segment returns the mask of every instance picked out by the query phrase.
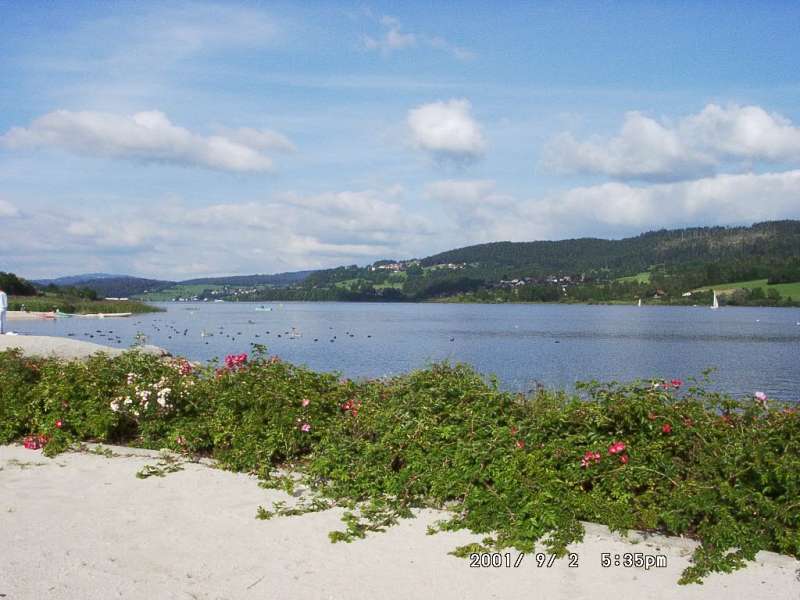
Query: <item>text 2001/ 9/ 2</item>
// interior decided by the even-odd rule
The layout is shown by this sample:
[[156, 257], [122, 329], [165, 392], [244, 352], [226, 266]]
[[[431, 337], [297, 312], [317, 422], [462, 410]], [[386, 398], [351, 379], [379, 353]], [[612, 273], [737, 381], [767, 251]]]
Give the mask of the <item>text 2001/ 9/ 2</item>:
[[[482, 568], [492, 567], [496, 568], [505, 567], [512, 567], [516, 568], [520, 566], [525, 556], [525, 553], [520, 553], [515, 557], [510, 553], [473, 553], [469, 555], [470, 567], [477, 568], [484, 567]], [[532, 556], [537, 566], [550, 568], [555, 564], [556, 556], [542, 553], [537, 553]], [[570, 567], [578, 567], [578, 555], [574, 553], [569, 553], [566, 558]]]

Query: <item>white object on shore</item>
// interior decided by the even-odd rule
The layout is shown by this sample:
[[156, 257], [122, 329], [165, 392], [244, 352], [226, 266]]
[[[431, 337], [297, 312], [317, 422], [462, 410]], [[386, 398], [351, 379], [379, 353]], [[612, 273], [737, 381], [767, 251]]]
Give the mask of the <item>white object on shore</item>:
[[6, 332], [6, 320], [8, 305], [8, 299], [7, 295], [4, 291], [0, 290], [0, 335], [5, 334]]

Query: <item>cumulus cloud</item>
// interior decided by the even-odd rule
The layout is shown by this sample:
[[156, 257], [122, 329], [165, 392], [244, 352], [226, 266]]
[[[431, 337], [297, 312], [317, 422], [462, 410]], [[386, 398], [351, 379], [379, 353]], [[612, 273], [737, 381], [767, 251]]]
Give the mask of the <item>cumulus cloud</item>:
[[285, 149], [292, 146], [288, 139], [274, 132], [249, 129], [237, 129], [226, 135], [203, 136], [171, 123], [165, 114], [158, 111], [139, 112], [132, 115], [120, 115], [102, 112], [57, 110], [35, 119], [27, 128], [15, 127], [0, 137], [0, 144], [11, 149], [46, 147], [58, 148], [69, 152], [86, 155], [152, 162], [159, 162], [236, 172], [264, 172], [272, 170], [273, 160], [263, 153], [263, 149]]
[[18, 209], [11, 203], [0, 198], [0, 218], [8, 218], [15, 217], [19, 215]]
[[48, 276], [55, 271], [78, 272], [91, 263], [95, 269], [168, 278], [255, 272], [273, 272], [371, 262], [379, 258], [412, 255], [419, 248], [428, 246], [435, 227], [426, 219], [403, 209], [404, 191], [398, 187], [378, 190], [340, 191], [312, 195], [282, 194], [255, 201], [222, 201], [198, 207], [187, 202], [175, 200], [158, 204], [142, 210], [134, 205], [89, 211], [78, 207], [68, 212], [49, 211], [46, 215], [23, 219], [3, 234], [4, 243], [9, 250], [3, 260], [26, 276]]
[[473, 58], [474, 54], [468, 50], [452, 44], [440, 36], [432, 36], [404, 31], [399, 20], [390, 16], [383, 16], [378, 20], [384, 31], [378, 37], [367, 35], [363, 37], [364, 47], [369, 50], [374, 50], [386, 54], [401, 50], [419, 47], [425, 47], [445, 52], [460, 60], [467, 60]]
[[800, 163], [800, 129], [792, 124], [790, 120], [776, 113], [769, 113], [759, 106], [744, 106], [732, 105], [725, 108], [711, 103], [698, 114], [686, 118], [679, 125], [680, 135], [702, 150], [715, 154], [723, 158], [731, 158], [778, 163]]
[[470, 101], [464, 99], [451, 99], [422, 105], [409, 111], [407, 119], [413, 142], [417, 148], [426, 151], [438, 158], [462, 160], [473, 160], [479, 158], [485, 150], [485, 142], [479, 123], [472, 117]]
[[800, 162], [800, 130], [784, 117], [769, 113], [760, 107], [731, 105], [726, 107], [709, 104], [699, 113], [685, 117], [673, 124], [658, 121], [639, 112], [627, 112], [619, 135], [606, 139], [596, 137], [581, 142], [568, 132], [556, 136], [545, 148], [541, 164], [557, 172], [596, 174], [624, 180], [681, 180], [698, 178], [715, 173], [723, 164], [764, 162], [778, 164], [795, 164]]
[[596, 235], [628, 234], [651, 228], [688, 226], [698, 223], [717, 225], [749, 223], [764, 220], [800, 217], [800, 169], [780, 173], [719, 175], [690, 181], [665, 183], [643, 186], [619, 182], [610, 182], [598, 185], [579, 187], [533, 199], [522, 199], [498, 193], [494, 183], [483, 181], [438, 182], [427, 187], [427, 197], [443, 202], [446, 210], [475, 241], [557, 239], [591, 232]]
[[638, 112], [628, 112], [619, 135], [607, 140], [596, 138], [583, 142], [576, 140], [571, 133], [560, 134], [546, 146], [542, 164], [556, 171], [602, 174], [621, 179], [678, 179], [705, 174], [713, 170], [714, 162], [710, 157], [699, 152], [688, 146], [676, 131]]

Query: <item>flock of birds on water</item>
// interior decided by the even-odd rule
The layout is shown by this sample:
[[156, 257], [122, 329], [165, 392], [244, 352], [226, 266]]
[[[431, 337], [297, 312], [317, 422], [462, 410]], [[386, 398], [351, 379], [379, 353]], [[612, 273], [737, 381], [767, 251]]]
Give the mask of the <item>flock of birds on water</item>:
[[[241, 323], [226, 329], [226, 325], [220, 325], [210, 331], [203, 328], [198, 334], [204, 345], [209, 345], [209, 338], [216, 336], [223, 337], [233, 343], [240, 339], [244, 335], [252, 335], [255, 341], [251, 340], [255, 345], [272, 334], [282, 340], [286, 339], [291, 340], [299, 339], [303, 337], [302, 333], [295, 327], [291, 327], [287, 330], [265, 330], [258, 333], [240, 331]], [[159, 318], [154, 318], [149, 324], [156, 337], [161, 337], [165, 334], [167, 340], [187, 338], [196, 334], [189, 328], [180, 328], [175, 326], [176, 321], [165, 321]], [[111, 329], [96, 329], [92, 331], [87, 331], [80, 333], [71, 332], [67, 333], [67, 337], [75, 337], [80, 335], [89, 340], [111, 344], [121, 345], [125, 342], [120, 334]], [[148, 336], [141, 331], [134, 334], [133, 343], [148, 343]], [[336, 343], [340, 338], [335, 334], [334, 326], [329, 326], [329, 343]], [[344, 338], [356, 339], [356, 334], [350, 331], [344, 331]], [[252, 319], [247, 319], [247, 326], [252, 326], [260, 324]], [[145, 323], [140, 320], [134, 322], [134, 326], [141, 326]], [[313, 342], [318, 343], [323, 338], [313, 337]], [[455, 337], [450, 335], [449, 342], [455, 342]], [[365, 338], [371, 339], [373, 335], [369, 334]], [[559, 339], [553, 342], [560, 343]], [[800, 326], [800, 321], [796, 324]]]
[[[249, 340], [256, 344], [271, 335], [281, 339], [295, 340], [304, 337], [296, 327], [291, 327], [287, 330], [276, 329], [270, 329], [255, 333], [251, 331], [243, 332], [241, 324], [225, 326], [221, 324], [211, 329], [200, 329], [199, 336], [204, 345], [209, 345], [208, 337], [223, 337], [233, 343], [245, 335], [253, 337]], [[176, 327], [176, 320], [166, 321], [159, 318], [154, 318], [148, 323], [153, 337], [160, 338], [164, 337], [168, 340], [193, 337], [196, 333], [190, 328], [184, 328]], [[113, 330], [96, 329], [92, 331], [87, 331], [80, 333], [70, 332], [65, 335], [69, 337], [81, 336], [97, 343], [101, 342], [111, 344], [123, 345], [124, 341], [122, 336]], [[149, 336], [139, 330], [133, 338], [133, 343], [148, 343]], [[329, 343], [335, 343], [341, 338], [336, 334], [333, 326], [329, 326]], [[356, 333], [349, 331], [344, 331], [344, 338], [355, 339]], [[145, 321], [138, 320], [133, 323], [135, 327], [146, 326]], [[260, 323], [248, 318], [247, 325], [251, 327]], [[312, 342], [317, 343], [325, 338], [314, 337]], [[372, 339], [372, 333], [362, 336], [368, 339]], [[454, 342], [456, 337], [450, 336], [449, 341]]]

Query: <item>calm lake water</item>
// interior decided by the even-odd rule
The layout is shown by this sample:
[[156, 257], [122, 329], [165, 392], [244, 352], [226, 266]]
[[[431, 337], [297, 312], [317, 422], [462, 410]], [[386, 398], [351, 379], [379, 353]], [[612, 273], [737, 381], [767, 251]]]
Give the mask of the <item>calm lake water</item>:
[[[250, 350], [250, 343], [260, 343], [284, 359], [319, 370], [338, 371], [349, 377], [371, 377], [403, 373], [442, 360], [467, 362], [484, 374], [496, 374], [505, 389], [525, 391], [538, 382], [546, 386], [572, 389], [576, 381], [595, 379], [606, 381], [656, 377], [686, 379], [714, 366], [714, 387], [740, 396], [760, 389], [777, 398], [800, 401], [800, 309], [759, 308], [655, 307], [562, 305], [497, 305], [308, 303], [275, 304], [227, 303], [159, 303], [167, 312], [116, 319], [59, 319], [55, 321], [11, 322], [16, 331], [42, 335], [65, 336], [121, 347], [129, 347], [138, 331], [148, 336], [146, 341], [192, 359], [204, 360]], [[256, 311], [259, 306], [270, 307], [271, 311]]]

